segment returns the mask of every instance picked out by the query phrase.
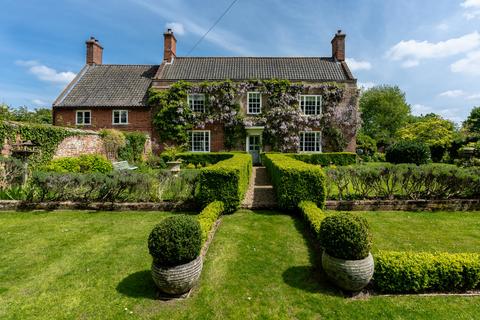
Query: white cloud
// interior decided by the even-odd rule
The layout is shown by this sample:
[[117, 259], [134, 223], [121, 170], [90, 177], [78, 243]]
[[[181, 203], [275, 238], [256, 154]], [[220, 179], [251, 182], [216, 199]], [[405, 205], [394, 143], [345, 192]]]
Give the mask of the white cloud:
[[354, 71], [361, 70], [370, 70], [372, 67], [371, 63], [367, 61], [355, 60], [357, 59], [351, 58], [346, 58], [346, 61], [350, 69], [350, 70]]
[[437, 107], [433, 107], [421, 104], [413, 104], [412, 107], [412, 114], [417, 115], [424, 115], [430, 113], [434, 113], [439, 115], [446, 119], [452, 120], [457, 123], [461, 123], [465, 118], [468, 111], [464, 108], [447, 108], [441, 109]]
[[480, 17], [480, 0], [466, 0], [460, 5], [469, 11], [464, 12], [464, 17], [468, 20], [474, 19], [475, 18]]
[[44, 106], [48, 105], [48, 103], [40, 99], [34, 99], [32, 100], [31, 100], [33, 104], [35, 104], [37, 106]]
[[436, 27], [438, 30], [445, 31], [449, 29], [449, 25], [445, 23], [441, 23], [436, 26]]
[[362, 90], [367, 90], [375, 86], [376, 86], [376, 84], [372, 82], [358, 82], [358, 87]]
[[167, 28], [165, 29], [172, 29], [174, 33], [180, 35], [184, 35], [185, 33], [186, 32], [183, 24], [179, 22], [168, 22], [165, 27]]
[[450, 90], [443, 92], [438, 95], [441, 97], [446, 97], [453, 98], [462, 96], [466, 93], [462, 90], [458, 90], [458, 89], [456, 90]]
[[480, 46], [480, 34], [476, 31], [460, 37], [434, 43], [427, 41], [419, 41], [415, 40], [401, 41], [387, 51], [386, 56], [388, 58], [395, 61], [403, 61], [403, 67], [410, 67], [417, 66], [422, 59], [442, 58], [468, 52]]
[[465, 99], [468, 100], [480, 100], [480, 93], [476, 93], [478, 94], [472, 94], [466, 97]]
[[459, 73], [461, 73], [471, 75], [480, 75], [480, 50], [468, 53], [466, 57], [455, 62], [450, 66], [452, 72]]
[[28, 68], [29, 72], [36, 76], [40, 80], [57, 84], [65, 85], [71, 82], [75, 78], [76, 74], [70, 71], [60, 72], [54, 69], [41, 64], [34, 60], [22, 61], [24, 60], [18, 60], [15, 64]]
[[480, 8], [480, 0], [464, 0], [464, 1], [461, 5], [462, 7], [467, 8]]

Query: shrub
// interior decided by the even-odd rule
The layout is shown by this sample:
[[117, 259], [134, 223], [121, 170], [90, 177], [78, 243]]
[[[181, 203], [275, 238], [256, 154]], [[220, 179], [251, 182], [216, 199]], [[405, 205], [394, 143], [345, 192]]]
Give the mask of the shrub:
[[413, 141], [402, 141], [394, 144], [390, 146], [386, 149], [386, 161], [397, 164], [400, 163], [413, 163], [418, 165], [427, 163], [430, 159], [430, 151], [428, 146], [422, 143]]
[[223, 202], [219, 201], [214, 201], [205, 207], [198, 216], [198, 220], [202, 231], [202, 244], [207, 240], [209, 232], [214, 224], [220, 216], [224, 210], [224, 206]]
[[394, 293], [401, 293], [433, 291], [438, 292], [452, 292], [472, 290], [480, 288], [480, 254], [474, 253], [461, 253], [457, 254], [447, 253], [403, 252], [380, 252], [375, 255], [375, 264], [374, 283], [375, 289], [381, 292]]
[[326, 214], [312, 201], [301, 201], [298, 206], [301, 212], [307, 221], [311, 229], [317, 237], [319, 234], [320, 228], [322, 221], [326, 218]]
[[148, 166], [154, 169], [164, 169], [167, 167], [162, 157], [151, 154], [147, 156], [146, 163]]
[[125, 136], [121, 131], [114, 129], [102, 129], [99, 133], [102, 138], [104, 146], [109, 157], [114, 158], [118, 157], [118, 151], [126, 145], [126, 140]]
[[198, 202], [204, 207], [211, 202], [218, 200], [223, 202], [225, 206], [225, 212], [230, 213], [237, 209], [243, 198], [248, 187], [252, 166], [252, 159], [251, 155], [243, 153], [233, 153], [230, 158], [219, 162], [211, 166], [207, 167], [201, 169], [198, 180], [199, 186], [197, 197]]
[[291, 210], [295, 210], [300, 202], [304, 200], [308, 200], [314, 202], [322, 209], [325, 202], [325, 175], [320, 167], [297, 160], [289, 156], [282, 154], [263, 154], [263, 161], [272, 179], [273, 185], [276, 193], [279, 206], [285, 209]]
[[287, 155], [297, 160], [312, 164], [326, 166], [332, 165], [343, 166], [357, 163], [356, 162], [357, 156], [355, 153], [345, 152], [337, 152], [333, 153], [314, 153], [310, 154], [306, 153]]
[[154, 227], [149, 236], [148, 241], [149, 252], [153, 259], [155, 264], [165, 267], [171, 267], [187, 263], [194, 260], [199, 256], [201, 248], [201, 231], [199, 222], [193, 216], [180, 215], [164, 218], [159, 224]]
[[[206, 166], [208, 164], [215, 164], [221, 161], [226, 160], [232, 157], [233, 153], [229, 153], [221, 152], [217, 153], [207, 152], [184, 152], [182, 153], [176, 154], [176, 158], [182, 159], [184, 163], [198, 165]], [[164, 161], [170, 161], [174, 159], [170, 154], [166, 153], [162, 153], [161, 156]]]
[[24, 169], [23, 165], [21, 161], [15, 158], [9, 157], [10, 158], [0, 157], [0, 190], [4, 190], [21, 184], [23, 177], [24, 173]]
[[145, 145], [147, 138], [146, 134], [139, 132], [124, 132], [125, 140], [125, 145], [118, 150], [118, 158], [121, 160], [125, 160], [131, 162], [140, 162], [144, 153]]
[[45, 171], [49, 171], [67, 173], [69, 172], [74, 173], [90, 173], [97, 172], [104, 173], [112, 171], [113, 167], [110, 161], [106, 157], [99, 155], [82, 155], [78, 157], [64, 157], [53, 160], [42, 169]]
[[199, 170], [181, 170], [178, 175], [172, 175], [169, 170], [165, 170], [160, 173], [158, 182], [157, 191], [157, 195], [159, 200], [171, 201], [181, 201], [191, 199], [193, 198], [196, 187], [198, 183]]
[[340, 213], [325, 218], [321, 224], [320, 228], [319, 237], [321, 244], [329, 255], [338, 259], [353, 260], [359, 260], [367, 257], [370, 251], [371, 245], [371, 237], [368, 224], [365, 218], [347, 213]]

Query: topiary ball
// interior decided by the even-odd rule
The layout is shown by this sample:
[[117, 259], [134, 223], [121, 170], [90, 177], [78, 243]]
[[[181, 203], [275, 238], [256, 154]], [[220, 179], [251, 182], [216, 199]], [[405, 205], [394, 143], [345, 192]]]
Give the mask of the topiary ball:
[[430, 149], [423, 143], [412, 141], [401, 141], [392, 145], [387, 148], [385, 153], [386, 161], [396, 164], [401, 163], [413, 163], [418, 165], [427, 163], [431, 157]]
[[319, 236], [320, 244], [330, 256], [340, 259], [351, 260], [358, 260], [366, 258], [369, 254], [371, 246], [371, 236], [370, 236], [368, 223], [365, 218], [347, 213], [340, 213], [325, 218], [320, 227]]
[[148, 241], [149, 252], [157, 266], [170, 267], [187, 263], [197, 258], [201, 251], [202, 237], [200, 225], [197, 219], [190, 216], [182, 215], [178, 215], [165, 218], [159, 224], [154, 227], [149, 236]]

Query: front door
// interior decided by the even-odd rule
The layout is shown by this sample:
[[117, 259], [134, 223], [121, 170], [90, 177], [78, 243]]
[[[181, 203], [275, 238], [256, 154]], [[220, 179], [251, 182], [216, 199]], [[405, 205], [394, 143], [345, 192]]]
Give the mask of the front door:
[[261, 140], [261, 135], [249, 135], [248, 138], [247, 144], [248, 151], [252, 156], [252, 160], [254, 165], [260, 164]]

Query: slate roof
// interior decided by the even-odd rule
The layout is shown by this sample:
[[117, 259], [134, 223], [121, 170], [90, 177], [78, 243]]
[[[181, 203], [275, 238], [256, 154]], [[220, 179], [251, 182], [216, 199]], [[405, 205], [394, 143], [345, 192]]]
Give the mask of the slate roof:
[[146, 106], [147, 91], [159, 67], [158, 65], [86, 65], [78, 74], [75, 79], [71, 82], [53, 104], [54, 107], [141, 107]]
[[354, 79], [345, 63], [336, 62], [332, 58], [312, 57], [176, 57], [173, 62], [162, 65], [154, 79], [161, 80], [219, 80], [226, 79], [237, 80], [260, 79], [270, 79], [275, 78], [292, 80], [293, 81], [346, 81]]

